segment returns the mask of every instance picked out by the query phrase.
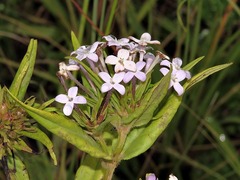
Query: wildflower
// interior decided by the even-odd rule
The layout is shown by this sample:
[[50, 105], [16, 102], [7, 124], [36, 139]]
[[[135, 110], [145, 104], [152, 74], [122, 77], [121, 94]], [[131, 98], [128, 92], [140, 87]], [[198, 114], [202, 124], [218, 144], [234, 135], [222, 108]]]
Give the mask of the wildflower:
[[169, 175], [169, 180], [178, 180], [178, 178], [172, 174]]
[[[179, 96], [183, 94], [184, 90], [180, 83], [178, 83], [185, 79], [186, 75], [185, 77], [185, 73], [181, 73], [184, 71], [180, 71], [172, 70], [171, 79], [170, 83], [169, 88], [173, 87], [176, 92], [177, 92]], [[169, 69], [164, 67], [160, 69], [160, 72], [165, 76], [169, 71]]]
[[142, 34], [140, 38], [141, 39], [137, 39], [131, 36], [128, 38], [134, 41], [140, 45], [142, 46], [146, 46], [148, 44], [159, 44], [161, 43], [157, 40], [151, 40], [151, 35], [148, 33], [146, 32]]
[[109, 36], [103, 36], [104, 39], [108, 42], [108, 46], [115, 46], [119, 48], [121, 48], [123, 46], [128, 46], [129, 44], [128, 45], [129, 40], [128, 38], [124, 38], [118, 39], [115, 37], [111, 35], [107, 35]]
[[67, 65], [63, 62], [60, 62], [59, 65], [59, 69], [58, 74], [62, 75], [63, 76], [67, 79], [68, 79], [68, 76], [67, 71], [70, 71], [79, 70], [79, 66], [77, 65]]
[[146, 75], [145, 73], [141, 71], [144, 67], [146, 63], [142, 61], [140, 61], [136, 63], [136, 71], [128, 71], [125, 75], [123, 80], [126, 84], [127, 83], [135, 76], [138, 79], [143, 82], [144, 81], [146, 80]]
[[76, 54], [76, 58], [80, 60], [81, 61], [86, 58], [86, 59], [90, 60], [94, 62], [97, 62], [98, 60], [98, 56], [95, 52], [97, 48], [100, 43], [101, 42], [95, 42], [93, 45], [89, 46], [82, 46], [77, 49], [77, 50], [72, 52], [71, 55]]
[[132, 61], [128, 60], [129, 56], [129, 54], [130, 54], [128, 50], [124, 49], [120, 49], [118, 52], [117, 57], [113, 55], [107, 56], [107, 59], [106, 57], [105, 62], [108, 64], [115, 65], [115, 69], [114, 67], [115, 72], [119, 72], [125, 70], [125, 69], [133, 71], [137, 70], [136, 69], [136, 64]]
[[77, 96], [78, 89], [79, 88], [75, 86], [70, 88], [69, 87], [68, 94], [69, 95], [61, 94], [55, 97], [55, 101], [59, 102], [60, 103], [65, 104], [63, 109], [63, 113], [67, 116], [71, 115], [74, 105], [75, 104], [85, 104], [87, 103], [86, 99], [82, 96]]
[[113, 87], [116, 90], [122, 95], [125, 93], [125, 87], [123, 85], [119, 84], [123, 79], [124, 78], [124, 74], [126, 73], [122, 72], [114, 74], [115, 75], [111, 78], [109, 74], [105, 72], [101, 72], [97, 75], [99, 75], [104, 82], [105, 80], [105, 82], [101, 87], [101, 92], [104, 93], [111, 90]]
[[181, 69], [182, 61], [180, 58], [173, 58], [172, 63], [167, 60], [163, 60], [160, 64], [161, 65], [166, 66], [170, 68], [171, 64], [172, 65], [173, 71], [183, 71], [180, 73], [185, 74], [185, 77], [188, 79], [192, 78], [191, 77], [190, 72], [188, 71], [184, 71], [186, 70]]
[[146, 180], [158, 180], [158, 179], [155, 175], [154, 173], [149, 173], [147, 174], [146, 175]]

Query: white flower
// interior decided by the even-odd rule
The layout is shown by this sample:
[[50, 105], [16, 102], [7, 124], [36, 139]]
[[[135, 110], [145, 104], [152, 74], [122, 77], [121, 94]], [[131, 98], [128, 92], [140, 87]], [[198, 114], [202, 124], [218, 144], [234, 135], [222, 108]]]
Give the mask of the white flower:
[[105, 72], [101, 72], [97, 75], [99, 75], [104, 82], [105, 80], [105, 82], [101, 87], [101, 92], [104, 93], [111, 90], [113, 87], [116, 90], [122, 95], [125, 93], [125, 87], [123, 85], [119, 84], [123, 79], [124, 78], [124, 74], [126, 73], [122, 72], [114, 74], [115, 75], [111, 78], [109, 74]]
[[100, 43], [101, 42], [95, 42], [93, 45], [89, 46], [82, 46], [77, 49], [77, 50], [72, 52], [71, 55], [76, 54], [76, 58], [80, 60], [81, 61], [86, 58], [94, 62], [97, 62], [98, 61], [98, 57], [96, 53], [95, 52], [97, 48]]
[[144, 67], [146, 63], [142, 61], [140, 61], [136, 63], [136, 71], [128, 71], [125, 75], [123, 79], [124, 82], [127, 83], [135, 76], [138, 79], [143, 82], [146, 80], [146, 75], [145, 73], [141, 71]]
[[118, 52], [117, 57], [113, 55], [107, 56], [107, 59], [106, 57], [105, 62], [108, 64], [115, 65], [115, 69], [114, 67], [115, 72], [119, 72], [125, 70], [125, 69], [133, 71], [137, 70], [136, 69], [136, 64], [132, 61], [128, 60], [129, 56], [129, 54], [130, 54], [128, 50], [124, 49], [120, 49]]
[[67, 79], [68, 77], [67, 71], [72, 71], [79, 70], [79, 66], [75, 65], [67, 65], [63, 62], [60, 62], [59, 65], [59, 69], [58, 74], [62, 75], [63, 76]]
[[141, 39], [136, 39], [136, 38], [131, 36], [128, 38], [134, 41], [140, 45], [143, 46], [147, 46], [147, 44], [160, 44], [160, 42], [156, 40], [151, 40], [151, 35], [148, 33], [146, 32], [142, 34], [140, 38]]
[[108, 40], [108, 46], [115, 46], [119, 48], [121, 48], [123, 46], [129, 46], [129, 39], [125, 38], [118, 39], [115, 37], [111, 35], [107, 35], [109, 36], [103, 36], [103, 37], [107, 42]]
[[69, 87], [68, 94], [69, 95], [61, 94], [55, 97], [55, 101], [59, 102], [60, 103], [65, 104], [63, 109], [63, 113], [67, 116], [71, 115], [74, 105], [75, 104], [85, 104], [87, 103], [86, 99], [82, 96], [77, 96], [78, 89], [79, 88], [75, 86], [70, 88]]
[[181, 72], [182, 74], [185, 73], [185, 78], [190, 79], [191, 77], [190, 73], [191, 72], [187, 71], [181, 69], [182, 61], [180, 58], [173, 58], [172, 63], [167, 60], [165, 60], [161, 61], [160, 65], [166, 66], [170, 68], [171, 64], [174, 72], [175, 70], [179, 71], [183, 71]]
[[[172, 70], [171, 79], [170, 83], [169, 88], [173, 87], [176, 92], [177, 92], [179, 96], [183, 94], [184, 90], [184, 89], [179, 82], [180, 82], [185, 79], [186, 75], [184, 71], [182, 71]], [[169, 69], [164, 67], [160, 69], [161, 73], [165, 76], [169, 71]]]
[[169, 180], [178, 180], [178, 178], [172, 174], [169, 175]]

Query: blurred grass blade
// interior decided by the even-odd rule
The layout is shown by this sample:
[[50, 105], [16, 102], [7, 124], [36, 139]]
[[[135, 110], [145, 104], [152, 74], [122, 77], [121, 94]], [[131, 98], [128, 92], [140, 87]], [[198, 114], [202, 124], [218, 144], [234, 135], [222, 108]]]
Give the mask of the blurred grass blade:
[[9, 89], [11, 93], [15, 96], [20, 100], [23, 100], [24, 97], [28, 86], [31, 79], [32, 74], [34, 69], [35, 62], [37, 50], [37, 40], [35, 40], [31, 39], [28, 49], [20, 65], [13, 81]]
[[228, 139], [226, 134], [220, 125], [217, 121], [210, 117], [206, 120], [208, 121], [204, 121], [203, 123], [207, 128], [213, 135], [217, 142], [217, 148], [225, 158], [225, 159], [228, 163], [234, 170], [236, 174], [240, 177], [240, 164], [239, 155], [237, 151], [234, 147], [231, 141]]

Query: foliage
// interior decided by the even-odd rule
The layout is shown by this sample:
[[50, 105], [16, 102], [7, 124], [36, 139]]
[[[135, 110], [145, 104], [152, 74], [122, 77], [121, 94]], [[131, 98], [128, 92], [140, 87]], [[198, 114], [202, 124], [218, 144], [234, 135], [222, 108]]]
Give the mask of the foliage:
[[[50, 1], [32, 1], [6, 0], [0, 3], [0, 69], [1, 83], [9, 87], [25, 52], [26, 47], [32, 37], [38, 39], [38, 53], [34, 73], [26, 95], [33, 94], [42, 102], [55, 96], [61, 90], [55, 75], [60, 59], [76, 48], [72, 48], [70, 35], [71, 31], [75, 32], [76, 36], [80, 43], [88, 44], [97, 40], [101, 37], [101, 32], [121, 37], [132, 35], [139, 36], [147, 30], [156, 39], [162, 39], [160, 50], [163, 50], [172, 57], [181, 57], [186, 64], [199, 56], [206, 56], [198, 65], [193, 67], [192, 72], [194, 74], [214, 65], [233, 62], [231, 67], [207, 79], [189, 90], [183, 98], [183, 102], [175, 117], [161, 137], [147, 153], [131, 160], [121, 163], [116, 173], [116, 178], [136, 179], [143, 176], [148, 172], [153, 172], [163, 178], [172, 172], [180, 179], [207, 179], [216, 178], [220, 179], [235, 178], [239, 175], [238, 165], [239, 159], [236, 152], [239, 147], [238, 136], [240, 88], [238, 76], [239, 72], [240, 34], [238, 30], [239, 22], [239, 8], [235, 0], [221, 1], [194, 1], [190, 0], [184, 1], [158, 1], [154, 0], [146, 1], [129, 0], [121, 1], [109, 1], [105, 0], [97, 1], [84, 0], [76, 4], [69, 0], [63, 1], [54, 0]], [[49, 177], [60, 175], [66, 179], [74, 175], [81, 155], [75, 148], [53, 136], [52, 139], [56, 148], [57, 158], [62, 160], [58, 168], [53, 168], [51, 162], [44, 153], [31, 157], [40, 163], [41, 167], [36, 163], [36, 169], [54, 169], [54, 171], [46, 171]], [[219, 141], [220, 135], [225, 135], [225, 142]], [[158, 80], [157, 76], [153, 78]]]

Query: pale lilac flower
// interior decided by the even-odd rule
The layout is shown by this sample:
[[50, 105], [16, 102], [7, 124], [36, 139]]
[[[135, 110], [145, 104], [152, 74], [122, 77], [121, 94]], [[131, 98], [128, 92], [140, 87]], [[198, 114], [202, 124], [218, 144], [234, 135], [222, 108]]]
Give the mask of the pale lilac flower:
[[55, 101], [59, 102], [60, 103], [65, 104], [63, 109], [63, 113], [67, 116], [71, 115], [73, 110], [74, 104], [85, 104], [87, 103], [86, 99], [82, 96], [77, 96], [78, 89], [79, 88], [75, 86], [70, 88], [69, 87], [68, 94], [69, 95], [61, 94], [55, 97]]
[[158, 180], [158, 179], [155, 175], [154, 173], [149, 173], [147, 174], [146, 175], [146, 180]]
[[115, 37], [111, 35], [107, 35], [109, 36], [103, 36], [104, 39], [108, 42], [108, 46], [115, 46], [119, 48], [121, 48], [123, 46], [129, 46], [129, 40], [128, 38], [124, 38], [118, 39]]
[[96, 51], [97, 48], [100, 43], [101, 42], [96, 42], [90, 46], [82, 46], [77, 49], [77, 50], [72, 52], [71, 55], [76, 54], [76, 58], [80, 60], [81, 61], [86, 58], [86, 59], [90, 60], [94, 62], [97, 62], [98, 60], [98, 56], [95, 51]]
[[134, 41], [140, 45], [143, 46], [147, 46], [147, 44], [159, 44], [161, 43], [157, 40], [151, 40], [151, 35], [148, 33], [146, 32], [142, 34], [140, 38], [141, 39], [136, 39], [136, 38], [131, 36], [128, 38]]
[[67, 71], [72, 71], [79, 70], [79, 66], [77, 65], [67, 65], [63, 62], [60, 62], [59, 65], [59, 69], [58, 74], [62, 75], [63, 76], [67, 79], [68, 79], [68, 76]]
[[105, 81], [105, 82], [101, 87], [101, 92], [104, 93], [111, 90], [112, 88], [116, 90], [122, 95], [125, 93], [125, 87], [123, 85], [119, 84], [123, 79], [124, 78], [124, 74], [126, 73], [122, 72], [114, 74], [114, 75], [112, 78], [108, 73], [104, 72], [100, 72], [98, 75], [100, 76], [103, 81]]
[[182, 71], [181, 74], [185, 74], [185, 78], [190, 79], [191, 77], [191, 75], [189, 71], [184, 71], [186, 70], [181, 69], [182, 61], [180, 58], [173, 58], [172, 63], [167, 60], [165, 60], [161, 61], [160, 65], [166, 66], [170, 68], [171, 64], [172, 65], [173, 71]]
[[[169, 88], [173, 87], [176, 92], [177, 92], [179, 96], [183, 94], [184, 90], [184, 89], [179, 82], [180, 82], [186, 78], [186, 73], [185, 75], [184, 71], [172, 70], [171, 78]], [[165, 76], [169, 71], [169, 69], [164, 67], [160, 69], [160, 72]]]
[[132, 61], [128, 60], [129, 56], [129, 50], [124, 49], [120, 49], [117, 54], [117, 57], [113, 55], [107, 56], [105, 60], [106, 63], [108, 64], [115, 65], [115, 69], [114, 67], [115, 72], [119, 72], [125, 70], [125, 69], [133, 71], [137, 70], [136, 69], [136, 64]]
[[127, 83], [135, 76], [138, 79], [143, 82], [146, 80], [146, 75], [145, 73], [141, 71], [144, 67], [146, 63], [142, 61], [140, 61], [136, 63], [136, 71], [128, 71], [125, 75], [123, 79], [124, 82]]

